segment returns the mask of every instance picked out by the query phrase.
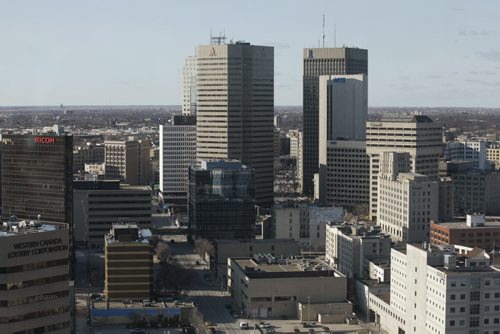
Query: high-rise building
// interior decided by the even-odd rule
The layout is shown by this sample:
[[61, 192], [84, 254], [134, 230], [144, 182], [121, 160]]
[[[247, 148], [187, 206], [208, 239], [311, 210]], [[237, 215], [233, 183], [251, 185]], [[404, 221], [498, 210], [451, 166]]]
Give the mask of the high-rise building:
[[139, 229], [137, 225], [131, 224], [115, 224], [110, 231], [105, 237], [105, 288], [104, 290], [107, 300], [114, 301], [121, 301], [130, 299], [135, 300], [150, 300], [153, 288], [153, 252], [152, 245], [148, 239], [151, 237], [151, 232], [146, 229]]
[[372, 219], [375, 219], [377, 215], [377, 196], [379, 167], [380, 157], [383, 152], [406, 152], [410, 153], [411, 160], [411, 167], [410, 172], [422, 174], [438, 180], [439, 160], [443, 150], [442, 135], [442, 125], [432, 121], [429, 117], [422, 115], [391, 115], [383, 116], [381, 120], [377, 122], [371, 121], [366, 123], [367, 131], [367, 138], [366, 140], [367, 152], [370, 158], [370, 211]]
[[208, 239], [254, 239], [256, 234], [255, 227], [256, 216], [255, 201], [254, 176], [253, 170], [235, 160], [230, 161], [202, 161], [200, 166], [190, 166], [189, 173], [188, 206], [189, 226], [196, 237]]
[[1, 270], [0, 279], [0, 334], [27, 333], [70, 333], [70, 263], [69, 256], [70, 252], [69, 231], [67, 224], [56, 223], [36, 220], [32, 221], [6, 221], [0, 228], [0, 266]]
[[171, 213], [183, 212], [187, 211], [188, 172], [190, 166], [196, 164], [196, 116], [173, 116], [171, 124], [165, 125], [160, 125], [160, 132], [159, 136], [160, 146], [160, 183], [159, 187], [161, 196], [166, 207]]
[[122, 223], [133, 223], [144, 229], [150, 228], [152, 209], [152, 192], [150, 187], [146, 186], [140, 186], [120, 185], [119, 180], [103, 180], [98, 181], [74, 181], [74, 190], [73, 199], [75, 235], [75, 243], [87, 247], [95, 247], [102, 248], [104, 241], [104, 237], [110, 230], [113, 224]]
[[319, 146], [319, 76], [326, 75], [368, 74], [368, 51], [364, 49], [341, 47], [343, 48], [318, 48], [304, 49], [303, 58], [303, 145], [303, 163], [301, 184], [303, 193], [311, 195], [313, 192], [313, 182], [314, 174], [318, 172]]
[[438, 192], [439, 188], [437, 180], [425, 175], [414, 173], [409, 173], [410, 167], [410, 153], [384, 152], [381, 157], [380, 164], [381, 169], [378, 178], [378, 198], [377, 223], [385, 233], [389, 233], [394, 241], [417, 242], [428, 241], [430, 221], [438, 218]]
[[43, 220], [59, 223], [66, 223], [70, 225], [70, 235], [72, 230], [73, 182], [72, 169], [73, 157], [73, 136], [66, 134], [62, 135], [50, 134], [31, 135], [13, 134], [3, 134], [2, 139], [1, 155], [2, 175], [2, 217], [7, 220], [12, 214], [22, 219], [36, 219], [40, 215]]
[[104, 142], [105, 149], [106, 177], [110, 179], [117, 179], [131, 185], [149, 185], [151, 182], [152, 174], [150, 158], [150, 150], [151, 146], [149, 140], [109, 140]]
[[369, 165], [364, 141], [366, 137], [366, 122], [368, 115], [367, 75], [363, 74], [355, 75], [334, 75], [320, 76], [319, 83], [320, 87], [319, 100], [319, 170], [317, 190], [320, 202], [352, 208], [359, 205], [368, 206], [369, 191], [367, 188], [369, 180]]
[[243, 42], [237, 42], [233, 44], [218, 44], [199, 46], [197, 50], [198, 63], [197, 134], [197, 161], [216, 159], [236, 159], [255, 171], [255, 195], [257, 204], [269, 208], [273, 202], [273, 161], [274, 71], [274, 51], [273, 47], [256, 46]]
[[188, 115], [195, 116], [197, 112], [197, 56], [190, 56], [186, 58], [183, 69], [183, 92], [182, 115]]
[[486, 142], [478, 140], [474, 141], [464, 140], [466, 141], [450, 141], [445, 144], [444, 149], [444, 158], [447, 160], [462, 160], [473, 161], [473, 168], [478, 168], [482, 170], [491, 168], [491, 163], [488, 159]]

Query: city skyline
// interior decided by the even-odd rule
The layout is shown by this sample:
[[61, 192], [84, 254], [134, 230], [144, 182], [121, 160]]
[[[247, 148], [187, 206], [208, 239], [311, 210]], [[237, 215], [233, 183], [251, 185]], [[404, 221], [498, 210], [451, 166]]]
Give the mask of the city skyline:
[[336, 26], [336, 46], [355, 46], [370, 50], [370, 106], [430, 106], [499, 107], [494, 95], [500, 83], [497, 78], [500, 71], [500, 50], [495, 47], [495, 34], [500, 30], [496, 18], [500, 5], [491, 1], [472, 4], [462, 1], [403, 3], [388, 1], [373, 3], [361, 1], [355, 5], [328, 1], [317, 1], [316, 6], [280, 1], [265, 4], [266, 10], [262, 10], [264, 2], [241, 3], [236, 14], [228, 1], [213, 3], [176, 2], [152, 1], [148, 6], [130, 1], [70, 3], [55, 1], [41, 4], [33, 1], [15, 2], [0, 1], [0, 20], [4, 49], [0, 56], [0, 73], [4, 79], [0, 84], [0, 105], [180, 105], [182, 101], [182, 66], [186, 57], [193, 54], [195, 48], [208, 42], [210, 33], [225, 33], [228, 39], [244, 40], [256, 45], [274, 46], [275, 50], [275, 105], [302, 105], [302, 49], [321, 45], [322, 14], [326, 15], [326, 47], [332, 47]]

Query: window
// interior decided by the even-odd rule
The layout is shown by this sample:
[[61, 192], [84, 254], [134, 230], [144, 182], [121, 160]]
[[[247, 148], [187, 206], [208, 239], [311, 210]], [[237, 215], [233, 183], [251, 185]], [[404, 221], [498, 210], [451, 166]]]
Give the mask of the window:
[[480, 299], [480, 292], [478, 291], [474, 291], [470, 292], [470, 300], [473, 301], [479, 301]]
[[473, 304], [471, 305], [470, 306], [470, 314], [479, 314], [480, 310], [480, 305], [478, 304]]
[[473, 328], [475, 327], [479, 327], [479, 317], [471, 317], [469, 321], [469, 326]]

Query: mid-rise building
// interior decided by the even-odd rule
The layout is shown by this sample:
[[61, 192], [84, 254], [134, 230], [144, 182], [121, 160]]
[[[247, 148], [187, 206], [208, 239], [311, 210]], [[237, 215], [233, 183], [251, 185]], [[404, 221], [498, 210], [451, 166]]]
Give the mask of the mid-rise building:
[[363, 223], [358, 224], [342, 223], [326, 224], [326, 247], [325, 252], [326, 260], [336, 269], [349, 278], [356, 278], [363, 279], [369, 277], [370, 269], [370, 261], [387, 261], [390, 259], [391, 245], [391, 240], [389, 235], [382, 232], [379, 227], [373, 226], [365, 227]]
[[297, 130], [289, 130], [287, 135], [290, 140], [290, 157], [294, 158], [299, 159], [299, 154], [301, 137], [302, 135], [301, 131]]
[[233, 309], [252, 318], [277, 318], [284, 317], [294, 319], [298, 318], [303, 321], [317, 321], [320, 313], [338, 318], [339, 322], [345, 321], [346, 316], [351, 315], [353, 305], [346, 301], [347, 295], [347, 280], [345, 276], [336, 271], [320, 259], [312, 258], [279, 259], [267, 254], [262, 254], [253, 258], [229, 258], [228, 263], [228, 291], [231, 295]]
[[49, 133], [37, 135], [25, 134], [3, 134], [1, 151], [2, 195], [2, 219], [9, 219], [13, 214], [22, 219], [36, 219], [40, 216], [44, 220], [59, 223], [65, 223], [70, 225], [70, 235], [72, 230], [73, 180], [72, 172], [73, 136], [68, 134], [58, 135]]
[[490, 143], [487, 147], [487, 151], [486, 149], [487, 155], [487, 159], [492, 163], [493, 163], [496, 169], [500, 169], [500, 147], [499, 143], [494, 142], [496, 143]]
[[105, 296], [108, 301], [138, 300], [140, 301], [151, 299], [153, 288], [153, 250], [150, 242], [151, 234], [149, 230], [139, 229], [137, 225], [133, 224], [117, 224], [112, 227], [109, 234], [104, 237], [105, 243]]
[[378, 198], [377, 223], [385, 233], [389, 233], [394, 241], [417, 242], [428, 241], [430, 221], [438, 218], [438, 182], [429, 176], [416, 173], [405, 173], [409, 169], [410, 157], [409, 153], [384, 152], [381, 158], [381, 169], [378, 180]]
[[151, 146], [148, 140], [108, 140], [104, 142], [105, 148], [106, 178], [111, 179], [117, 179], [131, 185], [150, 185], [152, 176], [150, 157], [150, 150]]
[[5, 334], [24, 333], [70, 333], [71, 312], [70, 301], [70, 247], [68, 225], [36, 220], [5, 221], [0, 229], [0, 266], [1, 270], [0, 279], [0, 332]]
[[254, 239], [256, 234], [255, 229], [256, 212], [255, 203], [254, 171], [235, 159], [230, 161], [202, 161], [200, 166], [190, 166], [189, 171], [188, 208], [189, 226], [195, 237], [209, 239]]
[[183, 92], [182, 115], [188, 115], [195, 116], [197, 109], [197, 56], [188, 56], [185, 61], [183, 69]]
[[183, 212], [187, 212], [187, 201], [188, 173], [189, 167], [196, 164], [196, 116], [173, 116], [171, 124], [165, 125], [160, 125], [160, 132], [159, 136], [160, 140], [160, 183], [159, 187], [161, 196], [166, 207], [171, 213]]
[[430, 231], [430, 243], [437, 245], [450, 245], [457, 244], [468, 247], [476, 247], [491, 251], [500, 247], [500, 222], [493, 220], [486, 220], [484, 215], [476, 214], [474, 215], [467, 215], [465, 219], [444, 221], [435, 221], [431, 222]]
[[491, 165], [487, 155], [487, 149], [486, 142], [482, 141], [451, 141], [446, 143], [444, 147], [444, 158], [447, 160], [459, 160], [472, 161], [474, 167], [482, 170], [491, 168]]
[[238, 160], [255, 171], [255, 196], [257, 204], [268, 208], [272, 206], [274, 191], [273, 185], [274, 179], [273, 128], [274, 106], [274, 49], [270, 47], [251, 45], [245, 42], [237, 42], [233, 44], [216, 44], [199, 46], [197, 50], [198, 67], [197, 94], [197, 162], [210, 159]]
[[333, 207], [312, 205], [305, 203], [287, 202], [273, 205], [274, 235], [276, 239], [291, 239], [297, 241], [301, 249], [307, 251], [324, 251], [325, 247], [325, 241], [326, 225], [331, 222], [341, 222], [344, 215], [344, 211], [342, 207]]
[[75, 235], [75, 243], [85, 247], [95, 247], [102, 248], [104, 241], [104, 237], [110, 230], [113, 224], [122, 223], [134, 223], [143, 229], [150, 228], [151, 223], [152, 205], [152, 192], [150, 187], [146, 186], [139, 186], [121, 185], [118, 180], [102, 180], [98, 181], [75, 181], [73, 199]]
[[477, 248], [473, 249], [462, 247], [466, 254], [458, 254], [456, 246], [448, 248], [419, 244], [409, 244], [403, 249], [391, 249], [391, 270], [390, 299], [380, 298], [373, 294], [369, 296], [369, 306], [381, 328], [390, 334], [405, 333], [434, 333], [438, 334], [471, 333], [495, 333], [499, 331], [500, 325], [499, 310], [500, 287], [499, 267], [490, 264], [490, 257], [484, 250]]
[[454, 203], [454, 197], [453, 182], [452, 178], [448, 177], [440, 177], [439, 182], [439, 189], [438, 194], [439, 192], [438, 209], [438, 217], [439, 221], [448, 220], [455, 216]]
[[413, 115], [391, 115], [383, 116], [380, 122], [369, 121], [366, 125], [367, 127], [367, 153], [370, 158], [370, 212], [373, 220], [377, 215], [377, 208], [378, 202], [377, 198], [378, 180], [380, 157], [383, 152], [408, 152], [411, 157], [411, 167], [410, 172], [422, 174], [437, 180], [438, 172], [439, 159], [442, 154], [443, 147], [442, 140], [442, 125], [432, 121], [429, 117], [422, 115]]
[[303, 56], [303, 153], [302, 161], [303, 165], [303, 170], [301, 182], [303, 194], [313, 195], [313, 182], [314, 174], [319, 172], [319, 137], [320, 119], [319, 112], [320, 76], [327, 75], [335, 75], [368, 74], [368, 51], [364, 49], [341, 47], [343, 48], [310, 48], [304, 49]]

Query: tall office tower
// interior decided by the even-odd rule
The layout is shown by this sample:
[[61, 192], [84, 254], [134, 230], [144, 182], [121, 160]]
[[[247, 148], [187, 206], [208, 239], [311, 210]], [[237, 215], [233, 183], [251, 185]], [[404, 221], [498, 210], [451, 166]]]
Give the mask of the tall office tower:
[[269, 208], [273, 202], [273, 143], [274, 89], [274, 51], [273, 47], [256, 46], [243, 42], [237, 42], [233, 44], [224, 44], [199, 46], [197, 50], [198, 66], [197, 161], [216, 159], [236, 159], [255, 171], [255, 195], [257, 204]]
[[189, 171], [188, 209], [189, 225], [195, 236], [212, 240], [217, 239], [255, 239], [255, 227], [256, 216], [255, 201], [254, 176], [253, 170], [243, 165], [238, 161], [231, 161], [202, 161], [200, 166], [190, 166]]
[[108, 140], [104, 142], [105, 148], [106, 177], [110, 179], [117, 179], [131, 185], [149, 185], [151, 182], [152, 174], [150, 158], [150, 142], [147, 140]]
[[319, 124], [319, 75], [368, 74], [368, 51], [364, 49], [352, 48], [313, 48], [311, 49], [304, 49], [303, 59], [303, 137], [303, 170], [301, 182], [303, 193], [310, 195], [313, 193], [313, 182], [314, 174], [318, 172]]
[[71, 313], [70, 298], [69, 232], [67, 224], [39, 221], [18, 221], [6, 221], [0, 228], [0, 267], [2, 271], [0, 277], [0, 333], [4, 334], [23, 333], [70, 333], [70, 317]]
[[188, 115], [195, 116], [197, 112], [197, 56], [190, 56], [186, 58], [183, 69], [183, 94], [182, 115]]
[[105, 246], [105, 296], [108, 301], [121, 301], [130, 299], [135, 300], [150, 300], [153, 290], [153, 252], [152, 245], [147, 238], [151, 236], [151, 231], [144, 229], [140, 230], [136, 224], [114, 224], [109, 234], [103, 237]]
[[391, 239], [396, 241], [415, 242], [429, 241], [429, 229], [431, 220], [436, 220], [438, 216], [438, 192], [439, 188], [437, 180], [431, 178], [431, 177], [416, 173], [409, 173], [410, 167], [410, 154], [406, 152], [384, 152], [381, 156], [381, 168], [378, 179], [378, 197], [377, 224], [381, 226], [382, 230], [391, 235]]
[[171, 213], [186, 212], [187, 208], [188, 172], [190, 166], [196, 164], [196, 116], [173, 116], [170, 124], [160, 126], [160, 182], [159, 187], [163, 202]]
[[37, 135], [6, 134], [2, 136], [1, 158], [2, 172], [2, 217], [7, 220], [12, 214], [22, 219], [37, 219], [39, 214], [43, 220], [70, 224], [70, 234], [72, 230], [73, 180], [72, 176], [73, 150], [73, 136], [65, 134], [64, 135], [46, 134]]
[[377, 215], [377, 190], [380, 156], [384, 152], [406, 152], [410, 153], [411, 159], [411, 172], [425, 175], [437, 180], [439, 167], [439, 159], [443, 151], [442, 134], [442, 125], [434, 122], [429, 117], [422, 115], [408, 115], [391, 115], [383, 116], [380, 122], [367, 122], [366, 127], [367, 140], [366, 138], [367, 153], [370, 157], [370, 211], [372, 219], [375, 219]]
[[352, 75], [320, 76], [319, 81], [319, 156], [319, 177], [315, 192], [319, 192], [319, 199], [324, 203], [346, 206], [350, 208], [360, 205], [367, 206], [368, 190], [369, 166], [366, 153], [365, 141], [366, 135], [366, 124], [368, 113], [367, 75], [363, 74]]
[[443, 334], [480, 333], [488, 333], [492, 334], [500, 332], [499, 301], [500, 294], [498, 274], [499, 266], [492, 262], [490, 256], [483, 249], [454, 246], [449, 247], [414, 244], [407, 244], [405, 249], [391, 249], [390, 295], [382, 298], [370, 293], [370, 310], [379, 321], [380, 327], [387, 333], [439, 333]]
[[119, 180], [101, 180], [97, 181], [74, 181], [74, 192], [73, 197], [75, 236], [75, 243], [85, 247], [102, 248], [104, 240], [104, 235], [109, 232], [113, 224], [122, 223], [133, 223], [137, 225], [141, 228], [150, 228], [151, 223], [152, 205], [152, 189], [148, 186], [140, 186], [120, 185]]

